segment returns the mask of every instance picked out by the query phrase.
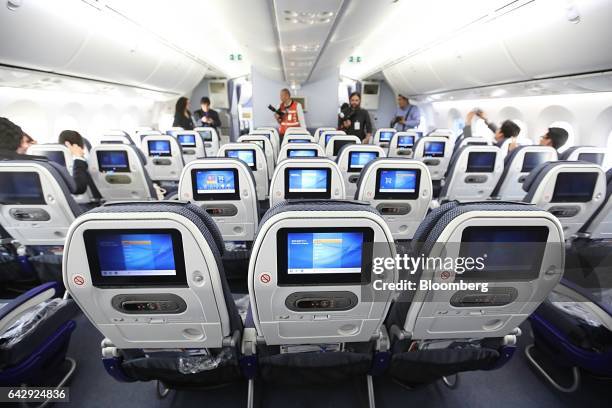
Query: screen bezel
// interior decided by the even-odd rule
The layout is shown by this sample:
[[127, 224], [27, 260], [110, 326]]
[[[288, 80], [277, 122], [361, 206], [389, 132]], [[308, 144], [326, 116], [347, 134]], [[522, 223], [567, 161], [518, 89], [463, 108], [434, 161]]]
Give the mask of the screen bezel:
[[[594, 172], [579, 172], [575, 173], [571, 172], [562, 172], [558, 173], [556, 178], [552, 196], [550, 203], [574, 203], [572, 202], [585, 203], [591, 201], [597, 184], [598, 173]], [[584, 198], [576, 199], [576, 195], [560, 198], [556, 187], [560, 184], [567, 184], [563, 182], [559, 183], [559, 177], [564, 177], [564, 175], [588, 175], [594, 178], [590, 192], [589, 196]]]
[[[147, 142], [147, 146], [148, 156], [151, 157], [171, 157], [172, 155], [172, 149], [171, 142], [168, 140], [148, 140]], [[151, 153], [151, 143], [157, 143], [160, 142], [164, 142], [168, 144], [168, 153], [164, 153], [158, 154]]]
[[[105, 173], [109, 172], [118, 173], [127, 173], [131, 172], [129, 163], [128, 152], [123, 150], [98, 150], [96, 153], [98, 164], [98, 168], [100, 172]], [[106, 153], [121, 153], [123, 156], [128, 167], [122, 169], [114, 170], [103, 169], [101, 163], [102, 163], [101, 158], [101, 154]]]
[[[376, 173], [375, 190], [375, 199], [411, 199], [413, 200], [418, 198], [420, 193], [421, 169], [413, 169], [391, 168], [387, 167], [385, 168], [378, 168]], [[416, 174], [415, 191], [414, 193], [398, 192], [380, 192], [380, 185], [381, 173], [384, 171], [414, 171]]]
[[[241, 160], [244, 163], [252, 170], [257, 170], [257, 157], [256, 150], [254, 149], [226, 149], [224, 153], [226, 158], [229, 158]], [[238, 157], [233, 157], [229, 156], [229, 152], [233, 152], [236, 151], [248, 151], [252, 152], [253, 156], [253, 165], [250, 165]]]
[[[190, 134], [177, 134], [176, 139], [177, 137], [177, 141], [181, 147], [193, 148], [197, 146], [196, 137], [196, 135]], [[180, 139], [181, 137], [185, 137], [188, 136], [193, 137], [193, 143], [187, 144], [185, 144], [181, 143]]]
[[[442, 141], [425, 141], [423, 147], [423, 157], [438, 158], [442, 158], [445, 156], [446, 144], [448, 142]], [[432, 155], [431, 153], [427, 153], [427, 148], [428, 144], [443, 144], [442, 154], [438, 155]]]
[[[399, 135], [397, 139], [397, 146], [398, 148], [407, 149], [414, 148], [414, 146], [416, 143], [416, 136], [412, 135]], [[404, 138], [412, 138], [412, 144], [408, 146], [406, 145], [401, 144], [401, 139]]]
[[[579, 161], [584, 161], [598, 165], [602, 165], [604, 161], [605, 155], [605, 153], [599, 152], [584, 152], [578, 154], [577, 159]], [[595, 156], [601, 160], [595, 161], [594, 161], [584, 158], [585, 155], [591, 157]]]
[[[194, 200], [201, 201], [217, 201], [240, 200], [240, 187], [238, 170], [235, 168], [209, 168], [203, 169], [195, 168], [191, 170], [192, 192]], [[197, 192], [197, 172], [207, 172], [210, 171], [231, 171], [234, 176], [234, 193], [215, 193], [201, 194]]]
[[[318, 152], [316, 149], [306, 148], [304, 149], [296, 148], [294, 149], [287, 149], [287, 157], [290, 158], [313, 157], [318, 157]], [[304, 151], [313, 152], [314, 154], [314, 156], [291, 156], [291, 153], [297, 151]]]
[[[83, 232], [83, 237], [93, 286], [100, 288], [135, 287], [187, 287], [185, 260], [181, 232], [175, 229], [144, 229], [90, 229]], [[130, 277], [122, 276], [102, 276], [100, 271], [99, 256], [97, 251], [96, 240], [97, 236], [109, 234], [170, 234], [172, 241], [176, 276], [134, 276]]]
[[[20, 172], [7, 171], [9, 172], [0, 172], [0, 175], [8, 175], [14, 179], [16, 175], [20, 175], [25, 174], [30, 175], [34, 175], [39, 188], [39, 196], [26, 199], [21, 199], [17, 201], [4, 202], [0, 200], [0, 205], [47, 205], [46, 201], [41, 180], [39, 173], [34, 171]], [[12, 184], [15, 185], [15, 183]]]
[[[331, 199], [331, 168], [325, 167], [287, 167], [284, 171], [284, 186], [285, 198], [290, 199], [309, 199], [313, 198], [322, 199]], [[325, 170], [327, 175], [326, 192], [311, 192], [307, 193], [303, 192], [289, 192], [289, 172], [292, 170]]]
[[521, 165], [521, 173], [528, 173], [530, 172], [538, 166], [543, 163], [547, 161], [545, 156], [543, 160], [544, 161], [539, 162], [529, 170], [525, 170], [525, 162], [528, 154], [529, 155], [539, 155], [546, 156], [548, 154], [545, 152], [525, 152], [525, 153], [523, 157], [523, 161]]
[[339, 140], [337, 139], [333, 141], [332, 152], [332, 156], [338, 156], [340, 149], [345, 146], [357, 144], [355, 140], [352, 139], [348, 140]]
[[[212, 130], [199, 130], [197, 131], [202, 140], [206, 142], [211, 142], [213, 139], [212, 133], [213, 134]], [[210, 137], [206, 137], [201, 134], [204, 132], [206, 132], [209, 136]]]
[[348, 163], [348, 172], [361, 172], [369, 162], [362, 167], [355, 167], [351, 166], [351, 162], [354, 155], [359, 154], [367, 153], [371, 154], [375, 154], [374, 158], [370, 160], [370, 162], [379, 158], [379, 152], [377, 151], [364, 151], [354, 150], [349, 152]]
[[[371, 280], [371, 276], [373, 253], [373, 242], [374, 232], [372, 228], [368, 227], [328, 227], [314, 228], [298, 227], [294, 228], [290, 227], [287, 227], [278, 229], [276, 238], [277, 246], [277, 266], [278, 286], [312, 285], [315, 286], [350, 284], [362, 285], [369, 284]], [[289, 233], [310, 233], [315, 233], [362, 232], [363, 234], [361, 273], [334, 273], [306, 274], [288, 274], [288, 242], [287, 238]]]
[[[462, 246], [466, 239], [465, 234], [474, 229], [483, 229], [497, 232], [510, 229], [528, 232], [533, 231], [537, 233], [545, 233], [544, 240], [535, 242], [527, 241], [531, 244], [541, 243], [543, 247], [540, 256], [539, 266], [536, 271], [533, 267], [528, 271], [518, 271], [515, 269], [507, 272], [507, 276], [492, 275], [493, 272], [487, 272], [485, 267], [482, 271], [474, 270], [455, 275], [466, 281], [493, 281], [500, 280], [512, 282], [531, 281], [536, 280], [539, 278], [546, 251], [547, 244], [550, 233], [550, 228], [543, 225], [521, 226], [505, 226], [475, 225], [464, 228], [462, 232], [461, 244], [459, 250], [459, 257], [466, 256], [466, 252]], [[469, 241], [473, 243], [478, 241]], [[484, 263], [486, 267], [486, 259]], [[509, 245], [509, 242], [504, 245]]]
[[[488, 151], [472, 151], [468, 153], [466, 165], [466, 173], [494, 173], [495, 169], [496, 153]], [[492, 163], [486, 170], [473, 170], [470, 166], [470, 160], [473, 154], [475, 158], [478, 155], [486, 155], [494, 157]]]

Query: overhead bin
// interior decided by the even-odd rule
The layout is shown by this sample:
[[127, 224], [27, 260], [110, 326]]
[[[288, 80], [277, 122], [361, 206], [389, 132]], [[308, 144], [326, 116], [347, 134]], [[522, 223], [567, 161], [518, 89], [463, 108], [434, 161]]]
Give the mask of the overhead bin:
[[594, 0], [571, 3], [551, 0], [543, 0], [526, 4], [508, 13], [483, 24], [478, 24], [427, 50], [403, 60], [382, 70], [385, 76], [396, 90], [410, 95], [431, 93], [557, 76], [563, 76], [612, 69], [612, 26], [609, 22], [609, 17], [612, 13], [612, 2], [604, 0]]
[[206, 66], [166, 44], [141, 27], [109, 11], [102, 11], [82, 1], [59, 0], [54, 2], [25, 2], [14, 10], [0, 6], [0, 36], [12, 39], [1, 43], [0, 50], [0, 63], [105, 81], [114, 82], [130, 86], [138, 86], [162, 91], [182, 93], [190, 91], [202, 78], [206, 72]]

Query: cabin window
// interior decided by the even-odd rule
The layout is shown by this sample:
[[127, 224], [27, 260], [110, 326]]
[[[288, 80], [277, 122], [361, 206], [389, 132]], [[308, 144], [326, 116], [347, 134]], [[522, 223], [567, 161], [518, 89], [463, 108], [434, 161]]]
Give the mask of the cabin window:
[[606, 163], [604, 164], [605, 168], [611, 168], [612, 166], [612, 154], [609, 153], [612, 152], [612, 131], [611, 131], [608, 136], [607, 143], [607, 150], [608, 154], [606, 156]]
[[564, 151], [568, 148], [575, 145], [575, 134], [573, 126], [569, 123], [564, 121], [557, 121], [550, 124], [549, 127], [557, 127], [565, 129], [568, 133], [568, 139], [566, 143], [562, 147], [558, 149], [560, 153]]
[[525, 139], [530, 139], [529, 135], [527, 125], [525, 122], [519, 119], [510, 119], [519, 126], [521, 130], [518, 136], [518, 138]]

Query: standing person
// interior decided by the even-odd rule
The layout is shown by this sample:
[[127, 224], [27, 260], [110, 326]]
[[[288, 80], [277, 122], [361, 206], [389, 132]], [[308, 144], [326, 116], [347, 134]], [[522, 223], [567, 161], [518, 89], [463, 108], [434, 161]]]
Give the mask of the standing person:
[[73, 178], [78, 191], [85, 192], [89, 188], [94, 199], [102, 199], [101, 195], [94, 183], [91, 175], [88, 170], [88, 164], [85, 158], [84, 145], [84, 139], [77, 131], [71, 130], [63, 130], [58, 137], [58, 142], [68, 147], [73, 157]]
[[189, 103], [189, 99], [185, 97], [180, 97], [176, 102], [174, 119], [173, 123], [173, 127], [180, 127], [186, 130], [193, 130], [194, 126], [190, 111], [188, 109]]
[[404, 131], [409, 129], [413, 129], [418, 127], [420, 123], [420, 109], [415, 105], [410, 104], [409, 99], [405, 96], [398, 94], [397, 101], [398, 107], [395, 112], [394, 117], [391, 123], [391, 127], [394, 127], [398, 131]]
[[281, 103], [278, 110], [282, 115], [275, 113], [274, 115], [279, 125], [279, 134], [281, 138], [289, 127], [306, 127], [304, 116], [303, 109], [300, 103], [292, 99], [289, 89], [283, 88], [280, 92], [280, 97]]
[[552, 127], [548, 129], [547, 133], [540, 138], [540, 145], [550, 146], [557, 150], [566, 144], [569, 136], [568, 132], [565, 129], [557, 127]]
[[217, 128], [221, 126], [221, 123], [218, 112], [210, 107], [211, 103], [210, 98], [205, 96], [201, 98], [201, 109], [196, 110], [194, 113], [194, 117], [196, 122], [200, 122], [202, 127], [211, 127], [217, 130]]
[[516, 123], [510, 120], [505, 120], [499, 128], [493, 123], [489, 122], [486, 114], [480, 109], [476, 108], [468, 113], [466, 120], [466, 124], [463, 130], [464, 137], [473, 137], [472, 128], [472, 123], [475, 117], [482, 119], [486, 125], [494, 134], [493, 136], [496, 146], [501, 147], [507, 139], [511, 139], [510, 145], [508, 147], [508, 152], [518, 147], [516, 139], [520, 133], [521, 129]]
[[338, 128], [345, 131], [349, 135], [354, 135], [360, 138], [364, 144], [368, 144], [372, 136], [372, 127], [369, 114], [366, 110], [361, 108], [361, 94], [358, 92], [353, 92], [350, 96], [349, 100], [350, 104], [350, 111], [341, 118], [339, 118], [339, 124]]

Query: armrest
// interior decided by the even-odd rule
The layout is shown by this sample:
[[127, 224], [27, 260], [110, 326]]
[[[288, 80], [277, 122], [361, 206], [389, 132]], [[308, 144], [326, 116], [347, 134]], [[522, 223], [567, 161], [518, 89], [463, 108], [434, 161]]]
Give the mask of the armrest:
[[58, 293], [59, 285], [57, 282], [48, 282], [32, 289], [12, 300], [0, 309], [0, 333], [3, 333], [23, 312], [40, 303], [49, 299], [56, 297]]

